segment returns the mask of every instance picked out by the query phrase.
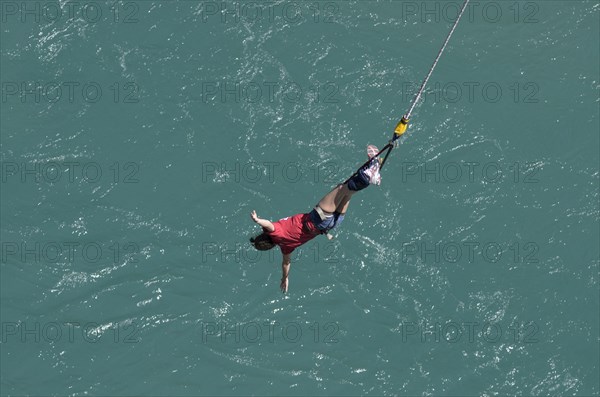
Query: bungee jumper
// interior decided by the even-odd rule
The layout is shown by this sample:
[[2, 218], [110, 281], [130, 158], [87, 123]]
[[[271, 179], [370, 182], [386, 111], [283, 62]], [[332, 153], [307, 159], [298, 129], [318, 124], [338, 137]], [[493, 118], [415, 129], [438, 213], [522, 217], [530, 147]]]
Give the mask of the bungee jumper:
[[387, 160], [393, 148], [397, 146], [397, 140], [406, 132], [411, 115], [424, 90], [429, 79], [467, 7], [469, 0], [465, 0], [461, 10], [455, 22], [413, 101], [408, 111], [396, 125], [392, 138], [380, 151], [376, 146], [368, 145], [367, 150], [368, 160], [349, 178], [344, 182], [339, 184], [320, 200], [311, 212], [298, 214], [273, 222], [260, 218], [253, 209], [251, 213], [252, 220], [263, 228], [262, 233], [250, 239], [250, 243], [258, 250], [270, 250], [276, 246], [280, 247], [283, 256], [282, 263], [282, 276], [280, 287], [283, 293], [288, 292], [289, 282], [289, 272], [291, 264], [291, 253], [298, 247], [321, 234], [325, 235], [330, 239], [334, 238], [328, 233], [341, 224], [348, 209], [351, 198], [357, 192], [373, 184], [379, 185], [381, 181], [380, 172]]
[[291, 254], [296, 248], [322, 234], [326, 235], [330, 239], [334, 238], [328, 233], [340, 225], [343, 221], [353, 195], [371, 184], [379, 185], [381, 181], [380, 171], [380, 162], [376, 156], [378, 149], [370, 144], [367, 148], [367, 153], [370, 159], [354, 174], [343, 183], [339, 184], [320, 200], [316, 206], [308, 213], [301, 213], [273, 222], [258, 217], [255, 211], [250, 212], [252, 220], [263, 228], [263, 232], [257, 236], [250, 239], [251, 244], [258, 250], [269, 250], [278, 245], [283, 255], [282, 266], [282, 277], [280, 287], [283, 292], [287, 292], [289, 281], [288, 276], [291, 263]]

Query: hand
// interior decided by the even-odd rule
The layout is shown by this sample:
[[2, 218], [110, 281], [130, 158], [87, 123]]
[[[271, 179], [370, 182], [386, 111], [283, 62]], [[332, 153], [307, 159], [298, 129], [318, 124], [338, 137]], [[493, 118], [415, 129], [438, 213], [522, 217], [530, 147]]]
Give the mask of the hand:
[[255, 210], [254, 209], [251, 213], [251, 217], [254, 222], [257, 223], [258, 223], [259, 219], [257, 215]]
[[280, 286], [282, 292], [285, 293], [289, 290], [288, 289], [289, 282], [287, 277], [283, 278], [282, 278]]

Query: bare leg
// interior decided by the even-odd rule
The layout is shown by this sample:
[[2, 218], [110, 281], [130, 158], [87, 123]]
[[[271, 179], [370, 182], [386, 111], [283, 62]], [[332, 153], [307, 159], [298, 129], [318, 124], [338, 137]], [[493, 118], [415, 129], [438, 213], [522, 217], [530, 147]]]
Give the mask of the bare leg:
[[347, 184], [341, 184], [336, 187], [320, 200], [318, 204], [324, 212], [332, 213], [337, 211], [341, 213], [345, 213], [348, 207], [349, 203], [351, 197], [355, 192], [348, 189]]
[[337, 212], [343, 215], [344, 214], [345, 214], [349, 206], [351, 196], [348, 196], [346, 201], [339, 204], [341, 205], [337, 208], [336, 207], [336, 212]]

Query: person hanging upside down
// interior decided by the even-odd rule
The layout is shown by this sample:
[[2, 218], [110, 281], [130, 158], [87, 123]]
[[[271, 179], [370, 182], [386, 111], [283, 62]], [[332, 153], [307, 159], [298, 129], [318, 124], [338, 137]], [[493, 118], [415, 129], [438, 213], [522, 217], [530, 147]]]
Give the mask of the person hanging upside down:
[[368, 157], [374, 159], [362, 167], [350, 178], [345, 182], [337, 186], [321, 199], [311, 212], [298, 214], [273, 222], [259, 218], [254, 210], [250, 213], [252, 220], [263, 228], [263, 233], [249, 240], [256, 250], [269, 250], [278, 244], [283, 255], [282, 266], [282, 277], [280, 287], [283, 293], [287, 292], [289, 284], [288, 278], [291, 262], [291, 253], [298, 247], [321, 234], [326, 234], [329, 239], [333, 238], [328, 233], [342, 223], [348, 208], [352, 195], [372, 184], [379, 185], [381, 180], [379, 172], [380, 160], [373, 157], [378, 153], [378, 149], [371, 144], [367, 148]]

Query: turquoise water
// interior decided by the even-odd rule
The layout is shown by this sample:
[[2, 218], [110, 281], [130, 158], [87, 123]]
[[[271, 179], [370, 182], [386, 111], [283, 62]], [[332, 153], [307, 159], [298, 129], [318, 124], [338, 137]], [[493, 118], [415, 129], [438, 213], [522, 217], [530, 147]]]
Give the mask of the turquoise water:
[[457, 2], [334, 1], [233, 3], [188, 1], [76, 2], [3, 2], [0, 39], [2, 95], [1, 106], [1, 395], [431, 395], [435, 396], [560, 395], [592, 396], [600, 394], [599, 303], [599, 3], [592, 1], [476, 2], [460, 24], [412, 117], [410, 129], [384, 167], [381, 187], [370, 187], [353, 198], [346, 220], [331, 242], [320, 236], [293, 254], [289, 294], [279, 292], [280, 254], [253, 252], [246, 239], [259, 231], [249, 218], [251, 209], [271, 220], [306, 211], [365, 160], [366, 144], [385, 145], [435, 56], [456, 15]]

